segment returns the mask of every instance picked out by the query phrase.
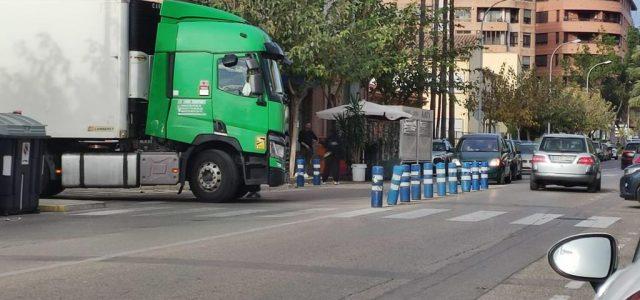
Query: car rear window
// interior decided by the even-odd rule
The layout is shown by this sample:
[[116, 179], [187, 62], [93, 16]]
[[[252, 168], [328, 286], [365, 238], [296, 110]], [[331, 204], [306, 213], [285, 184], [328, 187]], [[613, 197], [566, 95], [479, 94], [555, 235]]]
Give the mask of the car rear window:
[[465, 152], [498, 152], [498, 140], [495, 138], [469, 138], [461, 141], [460, 147], [460, 151]]
[[532, 144], [521, 144], [520, 147], [521, 154], [533, 154], [534, 150], [535, 152], [536, 145]]
[[624, 150], [627, 150], [636, 151], [638, 147], [639, 144], [640, 146], [640, 143], [629, 143], [625, 146]]
[[543, 139], [540, 148], [541, 151], [552, 152], [567, 152], [574, 153], [587, 152], [586, 147], [585, 140], [581, 138], [570, 138], [552, 137], [548, 137]]
[[433, 142], [433, 147], [432, 151], [446, 151], [446, 148], [444, 142]]

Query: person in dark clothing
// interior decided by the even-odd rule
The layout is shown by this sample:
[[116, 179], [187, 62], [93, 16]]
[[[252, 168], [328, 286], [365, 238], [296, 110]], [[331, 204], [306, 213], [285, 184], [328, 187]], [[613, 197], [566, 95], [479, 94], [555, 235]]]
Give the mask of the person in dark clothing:
[[340, 162], [344, 155], [344, 151], [342, 143], [337, 133], [335, 131], [325, 140], [324, 146], [328, 149], [324, 157], [325, 161], [325, 166], [323, 174], [323, 181], [326, 182], [331, 175], [335, 185], [339, 183], [340, 169]]
[[306, 123], [304, 129], [300, 131], [298, 140], [301, 146], [301, 152], [302, 156], [305, 160], [306, 168], [307, 172], [312, 171], [312, 161], [314, 154], [314, 142], [318, 142], [318, 139], [314, 132], [313, 132], [311, 123]]

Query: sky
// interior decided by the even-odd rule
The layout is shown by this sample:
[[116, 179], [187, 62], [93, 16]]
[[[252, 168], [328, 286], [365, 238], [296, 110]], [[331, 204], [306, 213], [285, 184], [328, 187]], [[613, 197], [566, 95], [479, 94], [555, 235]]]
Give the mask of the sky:
[[[637, 28], [638, 27], [640, 26], [640, 11], [634, 11], [636, 12], [632, 12], [632, 16], [634, 20], [634, 24]], [[634, 0], [634, 1], [638, 7], [639, 2], [638, 0]]]

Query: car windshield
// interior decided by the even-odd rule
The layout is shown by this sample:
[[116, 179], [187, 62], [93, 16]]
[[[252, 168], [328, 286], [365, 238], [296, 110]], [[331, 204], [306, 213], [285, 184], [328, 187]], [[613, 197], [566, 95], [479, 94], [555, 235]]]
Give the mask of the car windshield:
[[521, 144], [520, 147], [521, 154], [533, 154], [534, 150], [535, 152], [536, 145], [534, 144]]
[[464, 139], [461, 143], [460, 150], [463, 152], [498, 152], [498, 140], [495, 138], [471, 138], [469, 139]]
[[540, 150], [548, 152], [562, 152], [575, 153], [586, 152], [586, 145], [584, 139], [580, 138], [567, 138], [551, 137], [547, 137], [549, 138], [544, 138], [541, 144]]
[[267, 78], [267, 82], [269, 94], [275, 98], [280, 99], [284, 94], [284, 87], [283, 89], [281, 74], [277, 62], [271, 59], [266, 59], [267, 73], [268, 71]]
[[625, 146], [624, 150], [636, 151], [638, 147], [639, 143], [629, 143]]
[[433, 147], [432, 151], [446, 151], [446, 147], [444, 142], [433, 142]]

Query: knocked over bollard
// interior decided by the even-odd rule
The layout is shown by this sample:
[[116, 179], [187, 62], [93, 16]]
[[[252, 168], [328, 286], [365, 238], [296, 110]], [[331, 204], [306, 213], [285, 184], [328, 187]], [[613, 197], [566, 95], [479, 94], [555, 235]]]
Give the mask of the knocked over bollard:
[[414, 164], [412, 165], [411, 166], [411, 180], [410, 184], [411, 194], [411, 199], [414, 200], [420, 200], [421, 198], [421, 181], [420, 183], [421, 178], [420, 174], [421, 168], [420, 164]]
[[462, 192], [470, 192], [471, 190], [471, 173], [470, 167], [471, 169], [471, 163], [465, 162], [464, 161], [461, 171], [461, 188]]
[[297, 187], [304, 187], [305, 179], [304, 180], [305, 168], [305, 160], [301, 158], [300, 158], [296, 160], [297, 167], [296, 186]]
[[433, 198], [433, 164], [431, 163], [424, 163], [423, 166], [423, 187], [424, 191], [423, 191], [425, 199], [429, 199]]
[[383, 176], [384, 172], [382, 166], [374, 166], [372, 169], [372, 182], [371, 203], [371, 207], [382, 207], [383, 203]]
[[410, 166], [405, 164], [406, 165], [402, 165], [403, 169], [401, 177], [400, 190], [400, 202], [410, 202]]
[[449, 163], [448, 166], [448, 182], [449, 194], [457, 194], [458, 192], [457, 168], [455, 164], [456, 163]]
[[388, 205], [396, 205], [398, 200], [400, 183], [401, 183], [401, 177], [403, 169], [403, 167], [397, 165], [393, 167], [393, 171], [390, 188], [387, 198], [387, 201]]
[[481, 189], [486, 190], [487, 190], [489, 186], [488, 171], [488, 162], [483, 162], [481, 163], [480, 174], [480, 185]]
[[475, 160], [472, 164], [472, 190], [474, 191], [478, 191], [480, 183], [479, 182], [479, 171], [478, 162], [475, 162]]
[[319, 158], [315, 158], [312, 160], [313, 164], [313, 185], [321, 185], [320, 166], [321, 166]]
[[437, 164], [436, 165], [436, 172], [437, 190], [438, 196], [446, 196], [446, 183], [445, 164], [441, 162]]

